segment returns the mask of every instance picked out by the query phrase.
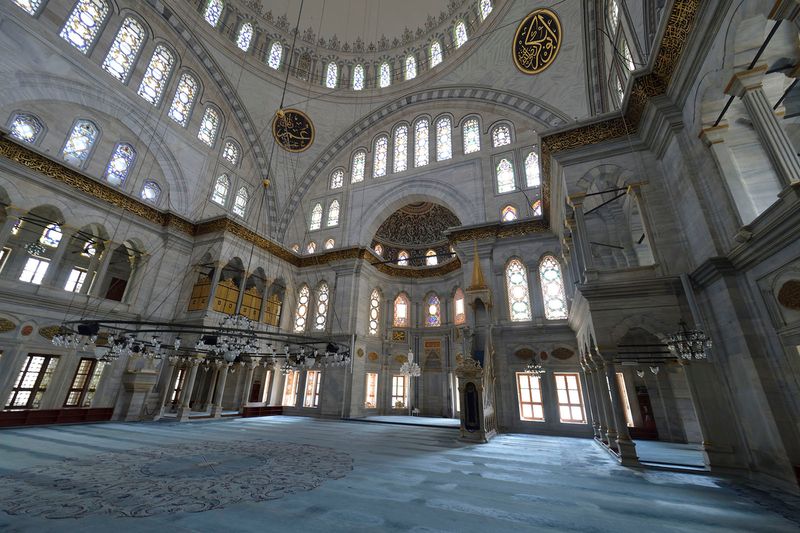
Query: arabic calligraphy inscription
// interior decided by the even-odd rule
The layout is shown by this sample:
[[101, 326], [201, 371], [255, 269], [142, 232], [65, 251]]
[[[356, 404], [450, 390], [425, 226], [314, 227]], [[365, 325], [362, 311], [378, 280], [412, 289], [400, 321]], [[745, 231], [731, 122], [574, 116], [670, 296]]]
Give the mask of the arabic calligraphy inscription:
[[304, 113], [295, 109], [285, 109], [277, 112], [273, 120], [273, 136], [280, 146], [286, 150], [292, 152], [300, 152], [305, 150], [310, 147], [314, 140], [314, 127], [309, 117]]
[[555, 13], [547, 9], [539, 9], [532, 12], [521, 22], [516, 31], [512, 49], [512, 53], [515, 64], [520, 71], [527, 74], [536, 74], [542, 72], [554, 62], [560, 48], [562, 35], [560, 22]]

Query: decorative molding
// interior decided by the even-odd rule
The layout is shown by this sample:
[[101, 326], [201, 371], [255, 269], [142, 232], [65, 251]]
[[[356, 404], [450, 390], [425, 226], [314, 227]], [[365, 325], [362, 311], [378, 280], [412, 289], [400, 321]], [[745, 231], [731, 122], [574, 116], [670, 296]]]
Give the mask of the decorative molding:
[[451, 242], [472, 241], [493, 238], [507, 238], [537, 233], [545, 233], [549, 231], [550, 227], [546, 220], [539, 219], [537, 220], [529, 220], [507, 223], [499, 223], [455, 229], [446, 232]]
[[15, 330], [17, 326], [16, 325], [15, 323], [10, 320], [6, 319], [0, 319], [0, 333], [3, 333]]
[[779, 290], [777, 298], [779, 303], [786, 308], [794, 310], [800, 310], [800, 280], [796, 279], [792, 279], [785, 282]]

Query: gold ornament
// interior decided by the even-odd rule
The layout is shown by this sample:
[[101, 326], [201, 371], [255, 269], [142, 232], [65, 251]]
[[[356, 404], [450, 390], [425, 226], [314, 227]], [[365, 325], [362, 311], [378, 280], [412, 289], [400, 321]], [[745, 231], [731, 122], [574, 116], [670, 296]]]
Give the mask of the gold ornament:
[[560, 49], [562, 34], [560, 22], [556, 14], [548, 9], [539, 9], [533, 11], [521, 22], [516, 31], [512, 47], [512, 54], [516, 67], [523, 73], [532, 75], [540, 73], [549, 67], [554, 61]]

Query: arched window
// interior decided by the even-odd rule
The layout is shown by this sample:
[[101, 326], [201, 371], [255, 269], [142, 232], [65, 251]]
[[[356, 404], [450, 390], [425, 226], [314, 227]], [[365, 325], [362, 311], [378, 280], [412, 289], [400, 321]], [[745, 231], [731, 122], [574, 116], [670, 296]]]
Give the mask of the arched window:
[[404, 123], [396, 127], [394, 131], [394, 146], [393, 169], [394, 173], [406, 171], [407, 167], [408, 151], [408, 128]]
[[454, 295], [454, 323], [457, 325], [464, 324], [466, 320], [465, 307], [465, 298], [463, 290], [461, 288], [457, 288]]
[[247, 204], [249, 197], [246, 187], [241, 187], [236, 194], [232, 211], [236, 215], [240, 217], [244, 218], [246, 211]]
[[36, 142], [44, 128], [41, 122], [34, 116], [27, 114], [16, 114], [13, 119], [10, 126], [10, 132], [13, 137], [19, 140], [32, 144]]
[[306, 250], [307, 254], [314, 254], [316, 251], [316, 242], [312, 241], [307, 246]]
[[119, 30], [103, 63], [102, 68], [117, 79], [124, 83], [126, 80], [144, 40], [145, 32], [142, 26], [135, 19], [128, 17], [123, 22]]
[[412, 55], [407, 55], [405, 62], [405, 79], [410, 80], [415, 78], [417, 74], [417, 67], [416, 58]]
[[46, 226], [39, 239], [40, 243], [48, 247], [57, 248], [63, 236], [63, 233], [59, 225], [55, 223], [51, 223]]
[[333, 249], [335, 245], [335, 240], [332, 238], [328, 238], [324, 243], [324, 249], [329, 250], [329, 249]]
[[406, 250], [402, 250], [398, 253], [398, 257], [397, 264], [400, 266], [408, 266], [409, 264], [409, 254]]
[[463, 123], [462, 131], [464, 154], [469, 154], [480, 150], [480, 126], [477, 118], [470, 118]]
[[427, 298], [426, 305], [426, 312], [425, 327], [437, 327], [441, 325], [441, 311], [440, 300], [436, 294], [432, 294]]
[[502, 209], [501, 214], [501, 220], [504, 222], [509, 222], [514, 221], [518, 219], [518, 212], [516, 207], [508, 205]]
[[373, 166], [373, 177], [382, 177], [386, 175], [387, 171], [388, 138], [386, 135], [382, 135], [377, 138], [375, 142]]
[[254, 32], [252, 23], [246, 22], [240, 28], [237, 38], [236, 44], [242, 51], [247, 52], [250, 46]]
[[436, 145], [437, 161], [442, 161], [450, 159], [452, 156], [452, 129], [450, 117], [442, 117], [436, 121]]
[[219, 116], [216, 110], [211, 107], [206, 107], [200, 126], [198, 133], [198, 139], [210, 147], [214, 146], [219, 125]]
[[427, 251], [426, 251], [425, 255], [426, 257], [425, 261], [427, 266], [434, 266], [438, 264], [438, 259], [436, 251], [432, 249], [431, 249]]
[[344, 171], [340, 169], [336, 169], [331, 175], [330, 182], [330, 188], [335, 189], [342, 188], [344, 181]]
[[517, 259], [513, 259], [508, 263], [505, 273], [510, 319], [513, 321], [526, 321], [531, 319], [531, 311], [527, 275], [527, 271], [523, 263]]
[[415, 128], [414, 161], [416, 167], [424, 166], [428, 164], [429, 160], [429, 120], [426, 118], [422, 118], [416, 121]]
[[607, 21], [612, 38], [616, 31], [619, 21], [619, 8], [617, 0], [608, 0], [607, 5]]
[[360, 150], [354, 153], [351, 175], [351, 183], [363, 182], [365, 175], [365, 171], [366, 153], [364, 150]]
[[384, 88], [389, 86], [391, 82], [391, 69], [388, 63], [385, 62], [380, 65], [379, 70], [379, 84], [380, 88]]
[[317, 287], [315, 297], [316, 301], [316, 305], [314, 321], [314, 331], [324, 331], [326, 326], [328, 308], [329, 306], [329, 288], [326, 282], [321, 282]]
[[204, 18], [212, 27], [216, 27], [220, 20], [224, 7], [222, 0], [208, 0], [204, 14]]
[[507, 158], [502, 158], [496, 167], [496, 173], [497, 193], [505, 193], [513, 191], [515, 188], [515, 183], [513, 166]]
[[480, 8], [481, 20], [485, 20], [491, 12], [493, 7], [491, 0], [480, 0]]
[[14, 3], [19, 7], [25, 11], [30, 15], [35, 15], [41, 5], [43, 0], [14, 0]]
[[539, 265], [539, 272], [542, 290], [544, 305], [545, 318], [551, 320], [566, 319], [568, 315], [566, 299], [560, 264], [554, 256], [545, 256], [541, 261]]
[[272, 43], [269, 54], [267, 63], [269, 67], [276, 70], [280, 68], [281, 64], [282, 57], [283, 51], [283, 47], [282, 43], [277, 41]]
[[368, 331], [369, 335], [377, 335], [379, 331], [379, 323], [381, 299], [380, 291], [376, 288], [372, 292], [370, 296], [369, 308]]
[[130, 144], [124, 143], [118, 143], [115, 148], [106, 169], [105, 176], [106, 181], [115, 186], [122, 186], [133, 165], [136, 157], [136, 152]]
[[240, 151], [237, 145], [230, 141], [225, 143], [223, 151], [223, 158], [229, 163], [233, 166], [236, 166], [238, 163], [240, 155]]
[[459, 21], [454, 28], [454, 40], [457, 48], [459, 48], [468, 41], [466, 26], [463, 21]]
[[403, 292], [396, 297], [394, 301], [393, 326], [396, 327], [409, 327], [410, 321], [410, 304], [407, 297]]
[[194, 77], [185, 73], [180, 78], [169, 112], [169, 116], [177, 123], [186, 128], [198, 89], [198, 84]]
[[97, 138], [99, 132], [96, 126], [91, 122], [87, 120], [77, 120], [65, 144], [62, 155], [64, 160], [69, 163], [80, 167], [85, 163]]
[[340, 205], [339, 201], [334, 199], [329, 206], [327, 219], [326, 224], [327, 227], [333, 227], [339, 225]]
[[307, 317], [310, 297], [310, 291], [307, 285], [303, 284], [298, 292], [298, 297], [294, 320], [294, 332], [299, 333], [304, 332], [306, 328]]
[[508, 126], [503, 124], [495, 127], [492, 131], [492, 141], [495, 148], [511, 144], [511, 132]]
[[317, 203], [312, 209], [309, 227], [310, 232], [311, 231], [320, 229], [322, 222], [323, 210], [321, 203]]
[[167, 82], [170, 76], [174, 60], [172, 53], [166, 47], [159, 45], [155, 49], [138, 90], [138, 94], [147, 101], [153, 105], [158, 106], [160, 102]]
[[528, 187], [537, 187], [541, 185], [539, 163], [539, 159], [537, 154], [535, 151], [531, 151], [525, 158], [525, 163], [526, 183]]
[[332, 89], [336, 88], [337, 84], [338, 72], [338, 65], [334, 62], [329, 62], [327, 66], [326, 72], [325, 85], [328, 88]]
[[365, 74], [363, 65], [357, 64], [354, 68], [353, 72], [352, 83], [353, 90], [359, 91], [364, 88]]
[[108, 5], [104, 0], [78, 0], [66, 21], [59, 35], [84, 54], [90, 49], [99, 31], [99, 29], [105, 20], [109, 10]]
[[143, 186], [141, 193], [141, 197], [143, 200], [153, 204], [157, 204], [160, 198], [161, 194], [161, 188], [156, 182], [152, 181], [146, 181]]
[[430, 67], [432, 68], [436, 66], [441, 63], [443, 58], [441, 45], [439, 41], [434, 41], [430, 47]]
[[537, 200], [533, 202], [531, 208], [532, 206], [533, 216], [535, 217], [542, 216], [542, 201], [541, 199], [537, 199]]
[[211, 198], [211, 200], [221, 206], [224, 206], [226, 202], [231, 183], [227, 175], [223, 174], [216, 179]]
[[377, 256], [382, 257], [383, 255], [383, 248], [381, 244], [376, 244], [373, 248]]

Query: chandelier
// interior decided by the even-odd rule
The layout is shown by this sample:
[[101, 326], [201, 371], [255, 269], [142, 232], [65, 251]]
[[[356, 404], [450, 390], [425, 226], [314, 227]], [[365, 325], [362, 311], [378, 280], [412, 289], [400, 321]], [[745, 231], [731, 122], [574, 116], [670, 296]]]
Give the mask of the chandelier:
[[531, 359], [528, 363], [525, 368], [525, 372], [532, 374], [536, 376], [542, 376], [546, 371], [542, 365], [537, 359], [536, 355], [534, 354]]
[[419, 377], [421, 374], [421, 369], [419, 365], [413, 361], [414, 356], [413, 351], [409, 349], [406, 362], [403, 363], [400, 368], [400, 373], [407, 376], [412, 377]]
[[689, 330], [685, 321], [682, 318], [679, 323], [681, 330], [668, 336], [667, 339], [667, 348], [674, 354], [685, 360], [699, 360], [707, 358], [706, 350], [712, 347], [712, 341], [700, 330]]

